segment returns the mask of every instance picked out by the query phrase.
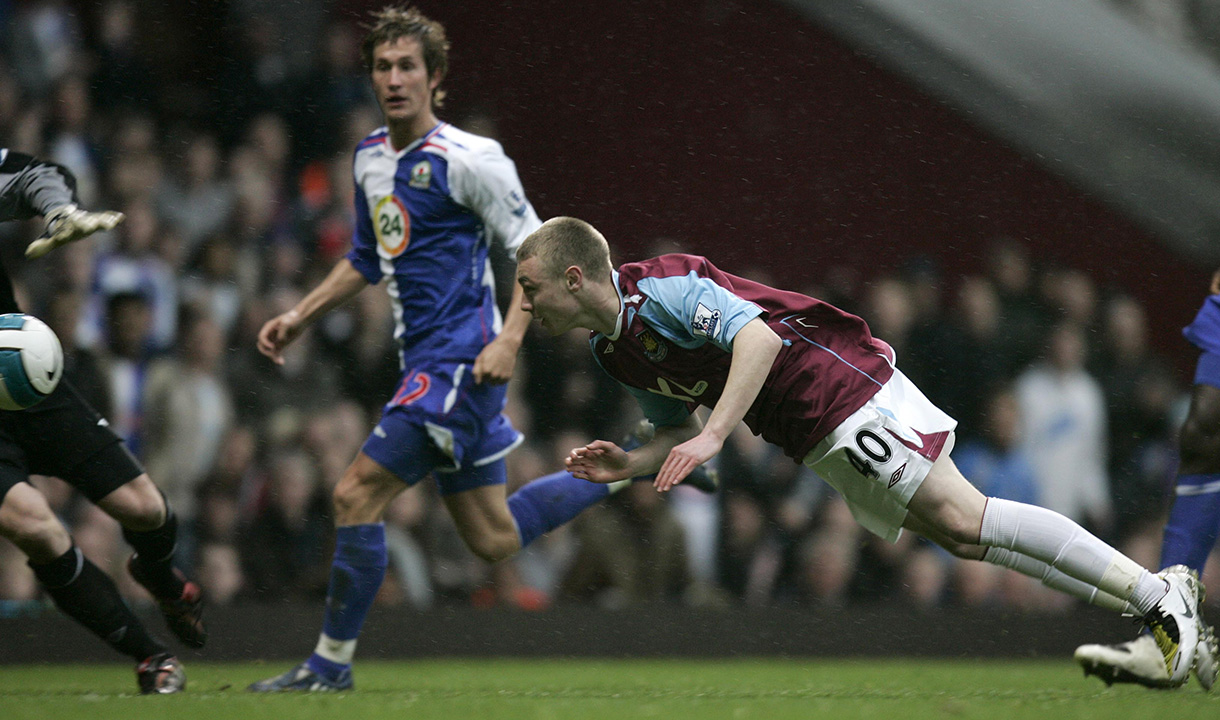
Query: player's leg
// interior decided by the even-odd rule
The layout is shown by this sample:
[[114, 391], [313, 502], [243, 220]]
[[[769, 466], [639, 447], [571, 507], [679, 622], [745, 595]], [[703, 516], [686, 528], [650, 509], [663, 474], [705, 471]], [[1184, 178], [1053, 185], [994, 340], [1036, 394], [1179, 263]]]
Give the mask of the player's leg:
[[154, 596], [170, 629], [185, 644], [193, 648], [203, 648], [208, 637], [202, 619], [203, 603], [202, 590], [197, 583], [189, 580], [174, 565], [178, 539], [177, 517], [163, 495], [147, 474], [141, 471], [122, 445], [115, 443], [90, 461], [94, 469], [124, 467], [137, 475], [97, 500], [96, 504], [121, 524], [124, 537], [135, 551], [128, 561], [128, 568], [132, 576]]
[[1172, 684], [1184, 683], [1194, 665], [1197, 641], [1206, 628], [1197, 619], [1199, 588], [1196, 578], [1186, 575], [1152, 574], [1068, 518], [1045, 508], [984, 496], [965, 479], [947, 456], [941, 455], [911, 498], [907, 509], [917, 520], [955, 543], [997, 547], [1038, 560], [1067, 575], [1131, 604], [1146, 621], [1161, 649]]
[[1001, 548], [960, 543], [953, 541], [933, 527], [922, 522], [912, 513], [904, 522], [905, 527], [926, 537], [961, 559], [982, 561], [1012, 570], [1036, 579], [1046, 586], [1065, 593], [1096, 606], [1122, 613], [1137, 614], [1136, 610], [1131, 604], [1096, 587], [1067, 575], [1048, 564], [1028, 556]]
[[[493, 563], [512, 555], [542, 535], [567, 523], [590, 506], [636, 482], [651, 481], [655, 474], [607, 484], [592, 483], [562, 471], [537, 478], [521, 487], [504, 501], [503, 462], [495, 462], [470, 469], [468, 476], [447, 481], [450, 488], [480, 488], [480, 492], [463, 499], [464, 494], [445, 493], [446, 485], [441, 485], [447, 504], [469, 547], [483, 559]], [[701, 465], [683, 483], [707, 493], [718, 490], [718, 476]], [[621, 444], [628, 451], [650, 440], [653, 430], [649, 423], [642, 420]], [[501, 485], [498, 491], [483, 488], [491, 488]]]
[[185, 678], [180, 665], [164, 645], [153, 639], [123, 601], [112, 579], [83, 555], [48, 505], [44, 496], [25, 482], [4, 482], [4, 476], [11, 476], [15, 469], [5, 465], [0, 472], [0, 492], [7, 488], [0, 503], [0, 535], [14, 543], [29, 559], [29, 564], [39, 582], [61, 610], [116, 650], [137, 662], [137, 675], [142, 693], [176, 693], [185, 687]]
[[[1165, 528], [1161, 557], [1162, 568], [1187, 567], [1201, 574], [1220, 531], [1220, 356], [1205, 352], [1200, 359], [1188, 414], [1180, 434], [1181, 463], [1176, 485], [1175, 499]], [[1108, 684], [1130, 682], [1152, 687], [1168, 686], [1168, 676], [1162, 665], [1152, 661], [1160, 655], [1151, 635], [1142, 634], [1134, 640], [1116, 645], [1086, 644], [1076, 649], [1075, 658], [1089, 674], [1097, 675]], [[1201, 684], [1210, 691], [1217, 679], [1219, 648], [1213, 631], [1205, 626], [1197, 648], [1195, 673]]]
[[202, 622], [202, 593], [197, 584], [189, 581], [172, 567], [178, 532], [176, 519], [160, 491], [144, 472], [143, 468], [105, 421], [66, 381], [52, 395], [26, 413], [29, 421], [23, 429], [22, 445], [26, 450], [32, 472], [55, 476], [65, 480], [120, 523], [125, 539], [136, 550], [128, 565], [131, 573], [156, 599], [171, 630], [186, 645], [199, 649], [206, 641], [206, 631]]
[[437, 480], [441, 487], [441, 498], [453, 519], [460, 536], [471, 551], [480, 558], [492, 564], [512, 556], [524, 546], [513, 515], [506, 500], [505, 470], [503, 461], [497, 461], [477, 469], [477, 473], [464, 474], [483, 476], [492, 482], [485, 484], [454, 490], [451, 483], [454, 478], [441, 476]]
[[[415, 464], [402, 466], [410, 481], [404, 480], [366, 453], [380, 436], [374, 434], [346, 470], [333, 493], [336, 530], [334, 554], [328, 587], [322, 630], [315, 650], [305, 662], [281, 675], [251, 684], [248, 689], [257, 692], [306, 691], [338, 691], [354, 688], [351, 667], [359, 634], [385, 576], [388, 560], [383, 517], [390, 502], [427, 472], [432, 454], [426, 449], [426, 437], [395, 434], [417, 453]], [[381, 428], [388, 425], [383, 417]]]
[[1202, 382], [1194, 385], [1188, 416], [1180, 432], [1181, 465], [1176, 485], [1176, 497], [1165, 529], [1161, 558], [1162, 566], [1185, 565], [1201, 573], [1220, 532], [1220, 385], [1220, 355], [1205, 353], [1199, 362], [1200, 374], [1206, 373], [1206, 379], [1217, 385]]

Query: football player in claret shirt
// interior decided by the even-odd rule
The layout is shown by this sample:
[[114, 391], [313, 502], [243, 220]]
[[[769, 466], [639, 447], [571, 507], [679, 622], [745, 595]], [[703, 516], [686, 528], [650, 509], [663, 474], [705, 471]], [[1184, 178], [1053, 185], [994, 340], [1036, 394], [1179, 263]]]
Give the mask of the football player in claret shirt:
[[[863, 320], [813, 298], [776, 289], [725, 273], [700, 256], [673, 254], [612, 268], [607, 241], [592, 225], [574, 218], [551, 218], [518, 248], [517, 280], [524, 293], [524, 307], [553, 335], [579, 327], [591, 330], [590, 347], [601, 367], [632, 393], [657, 429], [652, 441], [629, 452], [603, 439], [572, 451], [566, 462], [574, 476], [601, 483], [655, 473], [655, 487], [663, 493], [683, 481], [691, 470], [715, 456], [739, 421], [815, 471], [843, 495], [857, 521], [870, 531], [893, 542], [905, 527], [930, 538], [957, 556], [1013, 568], [1093, 604], [1142, 617], [1156, 641], [1172, 683], [1185, 683], [1194, 664], [1197, 639], [1211, 631], [1198, 619], [1200, 585], [1196, 575], [1183, 569], [1152, 574], [1064, 516], [1040, 507], [984, 496], [958, 472], [949, 456], [956, 422], [929, 402], [897, 368], [892, 348], [872, 335]], [[700, 404], [711, 411], [704, 425], [692, 411]]]
[[361, 49], [386, 123], [357, 146], [354, 163], [357, 224], [349, 254], [296, 307], [268, 321], [259, 333], [258, 349], [279, 364], [284, 347], [320, 316], [370, 285], [384, 283], [393, 304], [403, 374], [378, 423], [334, 490], [336, 545], [322, 630], [316, 649], [306, 661], [281, 675], [250, 685], [252, 692], [347, 690], [353, 687], [351, 667], [358, 635], [387, 568], [384, 510], [398, 494], [434, 471], [444, 503], [469, 549], [490, 563], [503, 559], [621, 487], [592, 483], [564, 471], [530, 482], [506, 499], [504, 457], [523, 440], [503, 413], [507, 387], [530, 316], [521, 309], [518, 287], [503, 321], [494, 300], [495, 284], [488, 258], [492, 242], [512, 251], [541, 224], [521, 185], [514, 165], [497, 142], [458, 129], [434, 116], [447, 66], [448, 45], [443, 27], [413, 9], [388, 8], [378, 13]]

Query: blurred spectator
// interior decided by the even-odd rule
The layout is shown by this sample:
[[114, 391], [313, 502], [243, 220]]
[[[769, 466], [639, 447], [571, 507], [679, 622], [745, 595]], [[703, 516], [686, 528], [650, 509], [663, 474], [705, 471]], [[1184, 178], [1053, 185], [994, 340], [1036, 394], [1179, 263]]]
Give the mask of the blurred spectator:
[[180, 171], [178, 176], [163, 184], [157, 198], [158, 211], [182, 238], [184, 255], [193, 259], [205, 239], [226, 227], [235, 204], [234, 190], [231, 185], [221, 174], [221, 156], [217, 139], [208, 132], [196, 132], [187, 140], [185, 155], [177, 166]]
[[52, 115], [48, 130], [47, 148], [51, 159], [71, 169], [76, 177], [76, 190], [85, 207], [97, 205], [100, 194], [99, 182], [100, 175], [97, 139], [92, 134], [90, 101], [86, 84], [83, 78], [73, 75], [66, 75], [55, 84], [51, 100]]
[[602, 608], [619, 608], [634, 604], [680, 598], [690, 581], [685, 558], [684, 531], [668, 510], [667, 499], [646, 482], [637, 482], [600, 504], [587, 509], [572, 525], [579, 541], [575, 556], [562, 583], [564, 596], [595, 601]]
[[113, 430], [126, 442], [128, 448], [138, 457], [142, 457], [143, 421], [143, 392], [150, 355], [149, 351], [152, 328], [152, 310], [150, 301], [142, 294], [121, 292], [109, 296], [105, 314], [107, 345], [109, 360], [106, 366], [111, 408], [111, 414], [108, 418]]
[[93, 101], [99, 108], [109, 111], [130, 111], [157, 106], [157, 83], [148, 81], [153, 75], [152, 67], [140, 53], [137, 44], [137, 6], [132, 0], [110, 0], [101, 6], [97, 36], [97, 59], [90, 82]]
[[220, 370], [225, 345], [219, 327], [206, 313], [187, 313], [176, 355], [153, 360], [148, 367], [143, 394], [144, 443], [143, 456], [150, 475], [159, 478], [159, 486], [179, 517], [179, 541], [181, 556], [189, 569], [195, 541], [196, 499], [199, 487], [211, 473], [222, 443], [234, 421], [233, 402]]
[[277, 453], [270, 461], [266, 505], [254, 519], [244, 534], [242, 546], [242, 566], [247, 569], [249, 588], [255, 598], [262, 601], [324, 594], [330, 562], [330, 519], [323, 509], [325, 501], [316, 469], [303, 451], [285, 450]]
[[959, 442], [971, 439], [983, 432], [986, 400], [992, 388], [1010, 382], [1013, 378], [1012, 370], [1014, 366], [1003, 327], [999, 297], [992, 282], [984, 277], [972, 276], [965, 279], [960, 283], [952, 325], [959, 336], [961, 343], [957, 354], [947, 354], [944, 359], [955, 391], [951, 396], [950, 414], [959, 421], [957, 433]]
[[242, 285], [242, 279], [238, 272], [239, 254], [231, 238], [224, 234], [217, 234], [203, 241], [197, 260], [180, 282], [182, 304], [195, 307], [211, 316], [219, 326], [225, 338], [231, 337], [237, 327], [243, 305], [248, 297], [252, 297], [254, 288]]
[[900, 364], [905, 362], [911, 334], [915, 318], [914, 300], [908, 285], [900, 279], [893, 277], [882, 277], [873, 282], [867, 289], [862, 312], [874, 336], [885, 341], [893, 348]]
[[1028, 248], [1013, 239], [1001, 237], [991, 242], [986, 259], [987, 269], [999, 297], [1001, 324], [1007, 344], [1010, 349], [1008, 375], [1014, 376], [1033, 361], [1043, 349], [1045, 333], [1049, 326], [1048, 314], [1038, 296], [1035, 273]]
[[1153, 352], [1146, 316], [1141, 305], [1129, 296], [1116, 296], [1105, 307], [1104, 342], [1097, 353], [1096, 372], [1105, 392], [1108, 427], [1109, 467], [1114, 504], [1116, 536], [1120, 544], [1137, 531], [1160, 527], [1160, 510], [1165, 510], [1166, 490], [1173, 477], [1172, 405], [1179, 395], [1167, 362]]
[[765, 604], [781, 597], [789, 599], [799, 592], [798, 555], [801, 539], [808, 530], [813, 514], [808, 498], [800, 492], [803, 473], [774, 447], [753, 434], [742, 424], [730, 435], [716, 462], [721, 481], [723, 509], [718, 558], [720, 584], [733, 596], [752, 604]]
[[204, 590], [207, 602], [215, 607], [231, 604], [246, 587], [246, 581], [237, 549], [231, 544], [207, 543], [199, 549], [198, 578]]
[[[294, 108], [290, 115], [297, 158], [326, 157], [339, 153], [343, 154], [346, 166], [351, 164], [346, 154], [351, 145], [342, 138], [342, 121], [348, 111], [361, 104], [373, 105], [374, 101], [368, 81], [360, 60], [359, 35], [349, 23], [333, 23], [323, 31], [319, 51], [314, 54], [315, 62], [301, 82]], [[467, 122], [460, 126], [477, 133]]]
[[1111, 528], [1112, 512], [1107, 465], [1105, 402], [1100, 384], [1085, 368], [1085, 336], [1083, 330], [1071, 322], [1062, 322], [1050, 332], [1046, 358], [1021, 374], [1017, 380], [1016, 390], [1023, 423], [1021, 434], [1035, 471], [1041, 505], [1058, 512], [1104, 535]]
[[96, 260], [91, 290], [91, 299], [80, 331], [83, 344], [93, 346], [107, 339], [103, 313], [116, 295], [138, 295], [146, 301], [150, 315], [150, 325], [147, 338], [141, 338], [152, 352], [169, 349], [177, 333], [178, 295], [177, 280], [171, 265], [156, 253], [162, 230], [151, 206], [147, 201], [139, 200], [123, 208], [127, 218], [117, 231], [118, 244], [112, 251], [102, 253]]
[[386, 513], [385, 526], [389, 566], [389, 576], [412, 607], [422, 610], [431, 607], [435, 601], [428, 560], [421, 537], [428, 508], [426, 494], [421, 492], [407, 492], [399, 495], [389, 506]]
[[25, 91], [36, 97], [43, 97], [49, 93], [53, 84], [70, 72], [81, 59], [80, 30], [73, 12], [65, 0], [37, 0], [26, 4], [16, 13], [11, 31], [12, 57], [21, 59], [15, 65], [16, 73]]

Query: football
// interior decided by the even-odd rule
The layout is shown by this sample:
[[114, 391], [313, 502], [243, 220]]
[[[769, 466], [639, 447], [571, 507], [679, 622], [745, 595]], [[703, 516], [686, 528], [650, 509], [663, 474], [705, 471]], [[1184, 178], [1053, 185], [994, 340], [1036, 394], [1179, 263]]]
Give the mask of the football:
[[64, 362], [61, 343], [50, 327], [35, 317], [21, 313], [0, 314], [0, 410], [21, 410], [35, 405], [56, 389], [62, 375]]

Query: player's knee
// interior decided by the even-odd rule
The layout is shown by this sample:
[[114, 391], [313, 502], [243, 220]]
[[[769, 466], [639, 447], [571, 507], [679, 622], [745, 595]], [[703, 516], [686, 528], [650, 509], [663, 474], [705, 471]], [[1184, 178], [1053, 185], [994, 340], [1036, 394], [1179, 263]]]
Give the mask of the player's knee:
[[969, 559], [974, 559], [967, 548], [978, 545], [980, 525], [977, 518], [951, 504], [947, 504], [940, 509], [935, 520], [934, 527], [941, 537], [940, 544], [953, 555]]
[[486, 533], [473, 537], [467, 538], [467, 545], [476, 556], [489, 563], [495, 563], [508, 558], [515, 554], [519, 548], [519, 541], [515, 534], [501, 533]]
[[960, 542], [949, 542], [938, 543], [951, 554], [957, 558], [967, 560], [980, 560], [985, 552], [985, 548], [978, 545]]
[[98, 501], [99, 506], [118, 521], [126, 529], [136, 531], [149, 531], [161, 527], [165, 522], [169, 506], [160, 491], [146, 474], [142, 474], [114, 491]]
[[369, 500], [369, 494], [367, 490], [358, 479], [350, 475], [345, 475], [335, 487], [332, 495], [332, 499], [336, 520], [341, 523], [346, 518], [364, 508]]
[[0, 533], [29, 556], [36, 557], [46, 556], [49, 549], [62, 547], [68, 539], [67, 531], [43, 500], [21, 498], [16, 500], [11, 492], [0, 510]]

